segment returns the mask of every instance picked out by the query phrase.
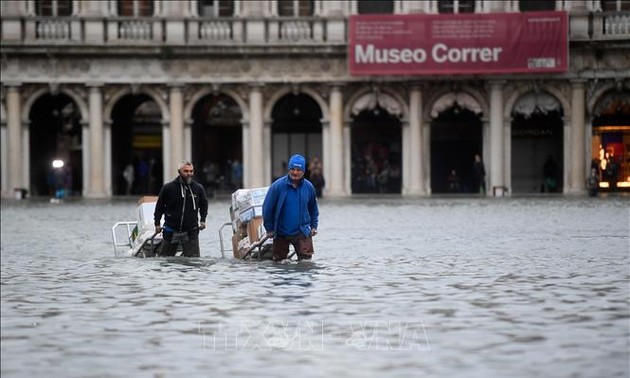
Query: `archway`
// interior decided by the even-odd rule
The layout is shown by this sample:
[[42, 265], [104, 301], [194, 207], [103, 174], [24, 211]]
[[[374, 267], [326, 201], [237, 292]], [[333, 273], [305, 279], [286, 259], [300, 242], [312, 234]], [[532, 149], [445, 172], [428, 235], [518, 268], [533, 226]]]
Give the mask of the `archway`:
[[475, 99], [468, 93], [447, 93], [437, 101], [433, 108], [432, 115], [434, 119], [431, 125], [431, 193], [456, 193], [477, 192], [479, 189], [475, 183], [474, 170], [474, 158], [476, 154], [483, 156], [483, 140], [482, 133], [481, 108]]
[[397, 101], [392, 97], [375, 89], [372, 93], [368, 93], [357, 100], [353, 106], [351, 131], [351, 185], [352, 193], [392, 193], [400, 194], [402, 185], [402, 124], [400, 120], [401, 110]]
[[515, 105], [512, 114], [511, 168], [512, 176], [512, 193], [563, 192], [563, 124], [563, 112], [559, 101], [549, 93], [532, 91], [521, 96]]
[[193, 109], [192, 114], [193, 123], [192, 128], [192, 150], [193, 162], [196, 168], [196, 179], [206, 187], [207, 195], [212, 196], [216, 191], [225, 192], [230, 192], [242, 186], [242, 163], [243, 159], [241, 118], [243, 118], [241, 110], [236, 102], [230, 97], [224, 94], [208, 95], [200, 99]]
[[[316, 157], [321, 158], [322, 154], [322, 126], [321, 122], [322, 112], [316, 101], [308, 95], [303, 93], [290, 93], [280, 98], [273, 107], [271, 115], [273, 120], [271, 126], [272, 138], [271, 142], [272, 172], [273, 180], [287, 173], [286, 165], [290, 156], [294, 154], [301, 154], [307, 159], [307, 163]], [[306, 171], [307, 177], [310, 172]]]
[[83, 170], [81, 116], [77, 106], [71, 98], [64, 94], [45, 94], [35, 101], [29, 113], [30, 123], [29, 129], [30, 187], [31, 195], [47, 195], [61, 197], [68, 195], [81, 195], [83, 183], [82, 176]]
[[604, 190], [630, 190], [630, 91], [611, 90], [603, 95], [598, 101], [594, 109], [594, 117], [592, 125], [592, 147], [591, 151], [592, 163], [591, 167], [596, 169], [600, 180], [600, 188]]
[[157, 194], [163, 181], [162, 165], [163, 161], [162, 152], [162, 114], [157, 104], [150, 96], [143, 94], [137, 95], [126, 95], [117, 102], [112, 111], [112, 186], [114, 195], [145, 194]]

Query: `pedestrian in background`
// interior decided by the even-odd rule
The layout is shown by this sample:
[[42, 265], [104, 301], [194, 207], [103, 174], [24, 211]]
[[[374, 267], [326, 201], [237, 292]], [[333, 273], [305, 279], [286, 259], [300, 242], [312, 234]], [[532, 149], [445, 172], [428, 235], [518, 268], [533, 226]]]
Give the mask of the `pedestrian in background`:
[[314, 157], [311, 162], [309, 166], [310, 175], [309, 179], [315, 187], [317, 197], [320, 198], [322, 197], [323, 189], [325, 185], [325, 180], [323, 174], [323, 169], [321, 161], [316, 157]]
[[477, 192], [485, 195], [486, 191], [486, 187], [485, 178], [486, 174], [484, 164], [479, 154], [475, 154], [474, 156], [473, 171], [475, 179], [476, 191]]

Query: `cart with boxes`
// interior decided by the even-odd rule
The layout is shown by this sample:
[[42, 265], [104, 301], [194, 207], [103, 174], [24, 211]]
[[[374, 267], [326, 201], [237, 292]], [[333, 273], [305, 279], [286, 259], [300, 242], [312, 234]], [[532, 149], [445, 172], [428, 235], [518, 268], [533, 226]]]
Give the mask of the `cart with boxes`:
[[[162, 241], [162, 235], [155, 232], [153, 215], [158, 197], [154, 196], [143, 196], [138, 200], [137, 215], [137, 221], [124, 221], [118, 222], [112, 227], [111, 232], [115, 255], [118, 256], [122, 249], [126, 250], [127, 254], [134, 257], [152, 257], [156, 256]], [[181, 254], [181, 248], [179, 248], [178, 255]]]
[[268, 239], [263, 225], [262, 206], [269, 187], [260, 187], [262, 188], [244, 189], [240, 189], [232, 193], [232, 199], [230, 209], [230, 216], [231, 222], [224, 224], [219, 231], [222, 256], [225, 256], [224, 228], [230, 227], [232, 231], [231, 242], [232, 246], [233, 256], [238, 259], [271, 259], [272, 255], [271, 249], [272, 241]]

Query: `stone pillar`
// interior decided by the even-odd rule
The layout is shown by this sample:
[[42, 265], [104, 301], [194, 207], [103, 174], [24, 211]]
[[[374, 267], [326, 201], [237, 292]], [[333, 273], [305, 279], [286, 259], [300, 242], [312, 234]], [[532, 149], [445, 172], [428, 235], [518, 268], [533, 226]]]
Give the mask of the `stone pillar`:
[[415, 85], [411, 87], [410, 95], [409, 114], [409, 143], [404, 144], [409, 148], [408, 154], [409, 158], [408, 160], [410, 167], [406, 170], [409, 174], [407, 193], [402, 194], [417, 195], [425, 195], [423, 179], [423, 153], [422, 130], [422, 95], [419, 86]]
[[254, 188], [264, 186], [265, 181], [264, 178], [264, 154], [262, 149], [264, 136], [263, 111], [263, 98], [261, 85], [253, 85], [250, 87], [249, 100], [250, 111], [249, 138], [249, 161], [244, 165], [244, 169], [248, 170], [248, 178], [249, 182], [243, 184], [246, 187]]
[[343, 97], [340, 85], [332, 85], [330, 95], [330, 144], [330, 161], [324, 161], [323, 164], [328, 167], [330, 178], [326, 178], [326, 195], [334, 197], [345, 196], [346, 194], [344, 187], [344, 169], [345, 163], [343, 152], [344, 139], [343, 130]]
[[[490, 123], [488, 118], [484, 116], [482, 119], [482, 153], [481, 157], [484, 164], [484, 168], [486, 171], [485, 183], [486, 185], [486, 196], [492, 195], [491, 187], [488, 182], [488, 167], [487, 162], [491, 162], [491, 132]], [[512, 169], [508, 166], [505, 168], [507, 169], [506, 173], [508, 178], [510, 177], [510, 169]], [[511, 157], [509, 147], [504, 153]], [[508, 182], [508, 187], [512, 186]]]
[[23, 183], [22, 137], [21, 108], [21, 99], [20, 84], [7, 85], [7, 95], [6, 99], [7, 105], [7, 154], [8, 160], [6, 168], [8, 171], [8, 179], [5, 196], [14, 196], [14, 188], [21, 188]]
[[421, 123], [422, 127], [421, 129], [422, 137], [420, 149], [421, 149], [422, 159], [423, 163], [422, 170], [422, 187], [425, 193], [429, 196], [432, 192], [431, 187], [431, 181], [430, 177], [431, 173], [431, 123], [430, 119], [423, 118]]
[[568, 193], [573, 193], [580, 194], [585, 193], [585, 188], [586, 170], [585, 163], [586, 159], [585, 144], [585, 80], [576, 80], [571, 82], [572, 88], [571, 115], [571, 145], [569, 146], [571, 153], [570, 173], [569, 178], [569, 188]]
[[162, 148], [163, 170], [163, 184], [173, 179], [176, 174], [177, 167], [172, 165], [174, 160], [171, 145], [172, 140], [171, 135], [171, 127], [169, 126], [170, 120], [163, 120], [161, 125], [162, 135]]
[[103, 111], [103, 98], [101, 88], [102, 84], [91, 84], [89, 87], [89, 156], [89, 182], [88, 186], [89, 190], [86, 194], [87, 197], [96, 198], [101, 198], [105, 197], [104, 182], [104, 163], [105, 161], [103, 139], [104, 141], [103, 130], [103, 121], [102, 117]]
[[491, 152], [490, 171], [490, 186], [489, 190], [495, 195], [502, 196], [505, 187], [504, 172], [504, 165], [505, 161], [504, 150], [504, 136], [503, 113], [504, 102], [503, 95], [503, 89], [504, 81], [492, 81], [490, 84], [490, 137]]
[[175, 170], [179, 168], [179, 163], [188, 157], [184, 157], [183, 126], [183, 95], [181, 85], [172, 85], [170, 88], [169, 98], [170, 122], [170, 141], [166, 140], [163, 142], [170, 143], [170, 152], [171, 169]]
[[352, 156], [352, 133], [351, 129], [350, 124], [346, 125], [344, 124], [342, 133], [343, 137], [343, 160], [345, 168], [344, 169], [344, 194], [349, 196], [352, 192], [352, 184], [351, 186], [352, 176], [351, 166], [352, 162], [351, 160]]

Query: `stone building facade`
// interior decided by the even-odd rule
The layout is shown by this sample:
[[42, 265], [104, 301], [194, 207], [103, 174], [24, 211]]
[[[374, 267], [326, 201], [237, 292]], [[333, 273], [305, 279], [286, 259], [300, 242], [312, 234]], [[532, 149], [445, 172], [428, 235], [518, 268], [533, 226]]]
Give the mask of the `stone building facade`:
[[[173, 178], [180, 160], [194, 161], [197, 177], [213, 191], [265, 186], [284, 172], [289, 155], [297, 152], [322, 161], [326, 196], [343, 197], [358, 193], [391, 193], [414, 197], [449, 192], [449, 174], [456, 170], [460, 176], [462, 192], [475, 192], [472, 168], [473, 156], [479, 154], [485, 163], [487, 195], [552, 191], [568, 194], [582, 194], [592, 165], [600, 167], [600, 154], [613, 153], [619, 165], [617, 184], [620, 190], [630, 185], [630, 7], [626, 1], [565, 0], [547, 1], [449, 1], [363, 0], [332, 1], [112, 0], [1, 1], [1, 196], [10, 197], [22, 187], [34, 195], [49, 195], [55, 186], [64, 185], [72, 195], [100, 198], [118, 195], [155, 193], [162, 183]], [[348, 72], [349, 17], [358, 14], [512, 13], [539, 10], [567, 11], [569, 19], [569, 71], [549, 74], [354, 76]], [[548, 187], [544, 167], [548, 160], [554, 161], [555, 186]], [[51, 164], [53, 160], [65, 161], [61, 180]], [[129, 165], [133, 177], [128, 183], [123, 173]]]

